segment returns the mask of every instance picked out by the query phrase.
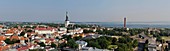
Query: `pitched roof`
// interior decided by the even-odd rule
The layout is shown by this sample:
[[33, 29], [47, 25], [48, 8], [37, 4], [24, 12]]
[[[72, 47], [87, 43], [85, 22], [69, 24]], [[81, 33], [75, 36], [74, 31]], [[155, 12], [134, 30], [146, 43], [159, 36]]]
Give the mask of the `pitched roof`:
[[14, 35], [9, 39], [12, 40], [14, 39], [19, 40], [19, 36], [15, 35]]
[[0, 46], [0, 51], [3, 51], [9, 49], [9, 47], [7, 46]]
[[6, 37], [4, 36], [0, 36], [0, 41], [2, 41], [6, 39]]
[[20, 40], [24, 40], [26, 39], [22, 36], [21, 35]]
[[18, 29], [16, 28], [12, 28], [8, 30], [7, 29], [6, 34], [15, 33], [17, 32], [14, 32]]

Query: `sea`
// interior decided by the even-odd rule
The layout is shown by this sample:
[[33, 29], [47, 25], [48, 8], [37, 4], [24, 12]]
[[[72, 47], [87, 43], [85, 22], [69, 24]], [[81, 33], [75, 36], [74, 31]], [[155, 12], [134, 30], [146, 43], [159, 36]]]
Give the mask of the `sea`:
[[[131, 28], [170, 28], [170, 22], [127, 22], [126, 25], [126, 27]], [[121, 22], [76, 22], [79, 24], [90, 24], [99, 25], [105, 27], [111, 27], [122, 28], [124, 24]]]

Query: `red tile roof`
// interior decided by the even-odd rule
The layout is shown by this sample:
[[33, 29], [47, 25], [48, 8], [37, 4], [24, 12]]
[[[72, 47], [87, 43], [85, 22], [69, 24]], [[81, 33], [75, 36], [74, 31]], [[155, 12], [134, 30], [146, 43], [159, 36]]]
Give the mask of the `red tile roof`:
[[6, 40], [6, 37], [4, 36], [0, 36], [0, 41]]
[[7, 34], [16, 33], [18, 32], [14, 32], [18, 30], [17, 28], [12, 28], [6, 31]]
[[14, 39], [19, 40], [19, 36], [15, 35], [14, 35], [9, 39], [12, 40]]
[[19, 38], [21, 39], [19, 40], [25, 40], [26, 38], [25, 39], [23, 36]]
[[0, 45], [4, 44], [2, 43], [4, 42], [0, 42]]
[[9, 47], [7, 46], [0, 46], [0, 51], [3, 51], [9, 49]]

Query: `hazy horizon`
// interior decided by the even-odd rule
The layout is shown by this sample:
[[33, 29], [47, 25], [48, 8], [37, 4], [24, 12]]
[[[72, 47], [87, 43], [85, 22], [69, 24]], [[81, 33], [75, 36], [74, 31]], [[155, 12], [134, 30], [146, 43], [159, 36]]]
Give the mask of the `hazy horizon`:
[[127, 17], [127, 21], [130, 22], [170, 22], [170, 5], [169, 0], [164, 1], [160, 0], [75, 0], [77, 1], [69, 0], [16, 0], [3, 0], [1, 1], [0, 2], [0, 21], [11, 21], [30, 22], [47, 22], [64, 21], [65, 19], [65, 12], [68, 11], [69, 13], [69, 20], [75, 22], [122, 22], [124, 17]]

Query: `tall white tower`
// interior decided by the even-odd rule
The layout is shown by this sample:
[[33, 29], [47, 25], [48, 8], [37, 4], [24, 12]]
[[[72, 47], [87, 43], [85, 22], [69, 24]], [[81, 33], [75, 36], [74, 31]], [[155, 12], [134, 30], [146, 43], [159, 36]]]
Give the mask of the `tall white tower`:
[[67, 16], [68, 12], [66, 10], [66, 16], [65, 23], [65, 27], [69, 27], [67, 26], [71, 23], [70, 22], [68, 19], [68, 14]]

